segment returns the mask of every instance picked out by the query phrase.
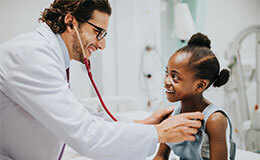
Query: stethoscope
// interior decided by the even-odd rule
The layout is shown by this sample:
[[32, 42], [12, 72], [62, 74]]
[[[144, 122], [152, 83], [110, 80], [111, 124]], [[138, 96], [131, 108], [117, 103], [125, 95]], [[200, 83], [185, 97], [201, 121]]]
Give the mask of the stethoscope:
[[76, 27], [74, 25], [74, 28], [76, 32], [77, 36], [79, 40], [82, 51], [84, 58], [83, 57], [85, 65], [85, 66], [88, 73], [88, 76], [92, 84], [99, 99], [104, 109], [111, 118], [115, 121], [117, 121], [117, 120], [107, 108], [104, 102], [103, 101], [103, 100], [97, 87], [93, 79], [92, 74], [90, 70], [91, 68], [90, 69], [90, 64], [86, 56], [86, 54], [83, 46], [82, 41], [80, 37], [80, 35]]
[[[74, 28], [76, 32], [78, 39], [79, 40], [82, 51], [84, 58], [83, 57], [85, 65], [85, 66], [88, 73], [88, 76], [95, 90], [95, 92], [96, 92], [101, 104], [102, 104], [102, 105], [104, 109], [107, 113], [114, 121], [118, 121], [107, 108], [104, 103], [99, 91], [98, 92], [97, 86], [96, 86], [92, 76], [92, 74], [90, 70], [91, 68], [90, 69], [90, 64], [88, 60], [87, 59], [85, 51], [81, 40], [80, 35], [76, 27], [74, 25]], [[62, 158], [62, 157], [65, 147], [66, 144], [64, 144], [62, 148], [61, 153], [59, 155], [58, 160], [61, 160]], [[71, 27], [72, 29], [72, 24]]]

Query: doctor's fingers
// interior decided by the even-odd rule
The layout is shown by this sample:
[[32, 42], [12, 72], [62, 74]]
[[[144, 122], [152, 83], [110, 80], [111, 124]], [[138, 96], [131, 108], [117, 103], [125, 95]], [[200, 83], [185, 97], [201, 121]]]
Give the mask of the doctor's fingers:
[[199, 128], [201, 127], [201, 121], [199, 120], [192, 119], [192, 120], [186, 117], [190, 115], [186, 115], [191, 113], [185, 113], [183, 114], [175, 115], [167, 119], [171, 119], [169, 120], [172, 121], [173, 125], [175, 123], [180, 126], [184, 126], [188, 127]]
[[204, 116], [201, 112], [192, 112], [188, 113], [179, 114], [182, 115], [188, 119], [193, 120], [203, 120]]
[[159, 110], [156, 112], [152, 114], [152, 116], [158, 119], [160, 119], [160, 120], [159, 124], [162, 120], [169, 118], [168, 117], [172, 115], [172, 111], [173, 112], [175, 107], [173, 106]]
[[198, 130], [199, 129], [191, 128], [186, 128], [185, 130], [186, 134], [193, 135], [197, 134]]
[[193, 136], [197, 133], [197, 129], [191, 128], [184, 126], [177, 126], [179, 127], [174, 127], [167, 130], [167, 132], [166, 130], [162, 139], [159, 139], [159, 143], [160, 141], [160, 140], [164, 143], [166, 142], [173, 143], [185, 141], [193, 141], [195, 140], [195, 136]]
[[195, 139], [196, 139], [194, 135], [186, 135], [185, 137], [185, 141], [195, 141]]
[[187, 127], [181, 127], [181, 129], [180, 129], [182, 133], [184, 141], [185, 140], [190, 141], [194, 141], [195, 140], [195, 136], [193, 135], [196, 135], [198, 131], [198, 129], [191, 128]]
[[200, 128], [202, 123], [201, 122], [200, 120], [186, 120], [185, 125], [187, 127], [196, 128]]

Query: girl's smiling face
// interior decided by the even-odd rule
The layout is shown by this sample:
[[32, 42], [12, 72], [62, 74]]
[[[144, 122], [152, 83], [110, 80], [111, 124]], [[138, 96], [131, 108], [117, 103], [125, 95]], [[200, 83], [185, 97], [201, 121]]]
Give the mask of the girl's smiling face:
[[169, 60], [166, 69], [166, 76], [164, 82], [166, 91], [167, 99], [171, 102], [175, 102], [181, 100], [187, 100], [191, 98], [193, 96], [198, 93], [196, 89], [196, 82], [197, 82], [194, 77], [194, 73], [190, 70], [188, 66], [190, 56], [191, 55], [186, 53], [180, 52], [176, 52], [178, 53], [173, 54]]

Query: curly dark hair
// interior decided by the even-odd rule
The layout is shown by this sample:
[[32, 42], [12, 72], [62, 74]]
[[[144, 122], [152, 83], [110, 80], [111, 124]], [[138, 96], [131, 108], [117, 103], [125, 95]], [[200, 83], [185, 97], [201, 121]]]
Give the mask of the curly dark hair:
[[86, 21], [92, 18], [92, 14], [94, 10], [97, 10], [109, 14], [107, 15], [111, 15], [111, 7], [108, 0], [55, 0], [50, 6], [50, 7], [45, 9], [41, 14], [41, 16], [39, 19], [40, 22], [45, 22], [52, 30], [55, 34], [58, 33], [62, 33], [66, 30], [67, 24], [65, 24], [64, 19], [67, 14], [70, 14], [74, 16], [77, 20], [79, 22], [79, 26]]

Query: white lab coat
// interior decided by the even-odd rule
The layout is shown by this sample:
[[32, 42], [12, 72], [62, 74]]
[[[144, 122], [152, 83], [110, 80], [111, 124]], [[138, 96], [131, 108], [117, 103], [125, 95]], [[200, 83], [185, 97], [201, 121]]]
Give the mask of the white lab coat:
[[0, 46], [0, 159], [5, 159], [28, 160], [56, 160], [64, 142], [75, 150], [83, 155], [94, 159], [107, 160], [141, 160], [155, 152], [158, 139], [156, 129], [152, 126], [131, 123], [127, 124], [122, 122], [109, 122], [93, 115], [87, 111], [70, 90], [66, 81], [66, 74], [63, 54], [55, 35], [44, 22], [35, 32], [24, 34], [17, 37], [7, 42]]

